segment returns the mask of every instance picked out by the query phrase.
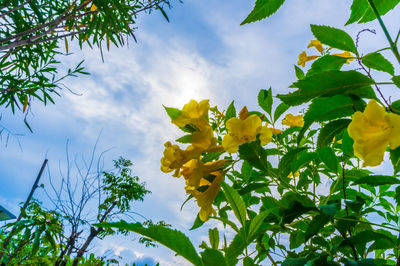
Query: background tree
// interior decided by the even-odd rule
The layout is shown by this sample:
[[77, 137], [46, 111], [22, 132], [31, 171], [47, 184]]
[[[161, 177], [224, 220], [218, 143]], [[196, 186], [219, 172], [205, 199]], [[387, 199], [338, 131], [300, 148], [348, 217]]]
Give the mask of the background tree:
[[[46, 104], [50, 102], [54, 103], [52, 97], [59, 94], [59, 90], [66, 86], [62, 82], [66, 77], [75, 76], [79, 74], [86, 74], [81, 62], [74, 68], [69, 70], [64, 74], [59, 74], [58, 68], [60, 55], [69, 55], [69, 41], [76, 40], [81, 49], [85, 43], [90, 47], [99, 47], [102, 55], [103, 43], [108, 50], [111, 43], [118, 47], [124, 45], [130, 36], [135, 39], [136, 21], [138, 15], [142, 13], [149, 13], [159, 9], [168, 21], [164, 8], [170, 6], [170, 0], [84, 0], [62, 0], [58, 1], [36, 0], [0, 0], [0, 105], [11, 108], [13, 114], [18, 109], [27, 114], [32, 100], [37, 99]], [[65, 47], [65, 54], [61, 51], [60, 46], [61, 42]], [[29, 126], [25, 115], [25, 124]]]
[[[89, 161], [79, 160], [75, 156], [72, 165], [67, 151], [67, 168], [66, 172], [60, 171], [61, 179], [50, 178], [50, 191], [45, 190], [52, 204], [51, 211], [45, 211], [40, 203], [33, 201], [26, 209], [22, 208], [22, 219], [14, 223], [10, 223], [3, 227], [3, 231], [0, 239], [3, 250], [0, 261], [5, 264], [13, 264], [22, 261], [30, 261], [34, 263], [39, 263], [36, 257], [43, 257], [40, 263], [60, 265], [76, 265], [87, 260], [82, 258], [95, 238], [101, 238], [125, 231], [92, 227], [91, 224], [101, 222], [109, 222], [123, 218], [136, 221], [132, 215], [137, 214], [131, 211], [133, 201], [143, 201], [145, 195], [151, 192], [145, 189], [145, 183], [139, 183], [139, 178], [132, 175], [132, 162], [121, 157], [114, 161], [114, 169], [109, 171], [103, 171], [103, 152], [96, 160], [94, 150]], [[148, 239], [143, 238], [140, 242], [151, 244]], [[100, 258], [92, 257], [93, 261], [102, 262]], [[10, 239], [10, 228], [15, 227]], [[4, 245], [6, 239], [11, 240]]]

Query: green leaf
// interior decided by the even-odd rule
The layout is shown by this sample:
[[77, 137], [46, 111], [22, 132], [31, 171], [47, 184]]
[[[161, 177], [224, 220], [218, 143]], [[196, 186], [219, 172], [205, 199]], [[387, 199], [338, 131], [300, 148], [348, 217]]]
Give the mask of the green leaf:
[[305, 233], [305, 242], [309, 240], [310, 238], [318, 233], [330, 220], [329, 216], [328, 216], [324, 214], [319, 214], [314, 217], [308, 226]]
[[332, 148], [326, 146], [326, 147], [319, 148], [317, 151], [322, 162], [330, 169], [336, 173], [337, 173], [338, 169], [338, 161], [336, 156], [335, 153]]
[[267, 211], [260, 212], [257, 216], [252, 219], [250, 225], [248, 235], [248, 239], [251, 240], [252, 240], [255, 235], [257, 232], [257, 231], [263, 222], [266, 217], [271, 213], [271, 210], [265, 210]]
[[193, 225], [192, 226], [189, 230], [193, 230], [198, 228], [202, 226], [204, 223], [205, 222], [201, 220], [199, 216], [199, 214], [198, 214], [195, 220]]
[[400, 75], [396, 76], [395, 75], [392, 79], [392, 80], [397, 87], [400, 88]]
[[243, 226], [246, 224], [246, 206], [243, 200], [237, 191], [228, 185], [224, 182], [221, 182], [221, 186], [223, 189], [226, 199], [233, 211], [236, 217]]
[[395, 190], [395, 194], [394, 198], [397, 204], [400, 205], [400, 186], [397, 186]]
[[282, 218], [282, 223], [285, 224], [290, 223], [297, 218], [306, 213], [310, 211], [316, 211], [318, 210], [312, 200], [306, 196], [291, 191], [284, 194], [279, 202], [279, 213]]
[[285, 1], [286, 0], [257, 0], [255, 4], [255, 6], [251, 12], [241, 24], [242, 25], [253, 22], [261, 20], [270, 16], [276, 12]]
[[353, 182], [354, 185], [362, 184], [366, 184], [372, 186], [377, 186], [391, 184], [400, 184], [400, 180], [398, 178], [390, 176], [380, 175], [368, 175], [370, 176], [365, 176], [358, 179]]
[[[382, 16], [384, 15], [398, 5], [400, 1], [398, 0], [379, 0], [381, 1], [374, 0], [374, 3], [377, 9], [380, 16]], [[366, 11], [364, 15], [359, 21], [359, 23], [364, 23], [375, 20], [376, 18], [376, 16], [371, 7], [369, 7]]]
[[351, 8], [351, 14], [349, 20], [347, 21], [345, 25], [348, 25], [358, 21], [359, 20], [364, 16], [369, 7], [368, 1], [366, 0], [353, 0], [353, 2]]
[[191, 139], [192, 135], [186, 135], [182, 137], [177, 139], [176, 142], [183, 143], [191, 143]]
[[209, 229], [209, 232], [208, 230], [210, 244], [213, 249], [218, 249], [219, 243], [219, 233], [217, 228], [212, 228], [214, 229]]
[[400, 173], [400, 147], [397, 148], [393, 150], [390, 150], [390, 159], [392, 163], [395, 176], [399, 171]]
[[348, 116], [352, 115], [354, 112], [353, 107], [353, 103], [350, 97], [343, 95], [335, 95], [335, 96], [323, 98], [317, 98], [313, 100], [304, 116], [305, 123], [320, 122], [331, 120]]
[[353, 147], [354, 141], [349, 135], [347, 129], [346, 129], [343, 134], [342, 143], [342, 149], [344, 153], [348, 155], [352, 155], [353, 151]]
[[374, 53], [370, 53], [362, 57], [362, 63], [369, 68], [375, 69], [376, 70], [381, 71], [394, 75], [394, 68], [390, 61], [389, 61], [381, 54], [376, 52]]
[[234, 105], [234, 101], [233, 100], [226, 111], [225, 118], [225, 123], [231, 118], [236, 117], [236, 110]]
[[205, 266], [214, 266], [216, 265], [221, 266], [225, 266], [226, 264], [225, 259], [223, 255], [219, 250], [213, 249], [206, 249], [205, 251], [200, 253], [202, 257], [203, 262]]
[[32, 245], [31, 255], [34, 256], [36, 255], [39, 250], [40, 244], [40, 238], [43, 232], [43, 230], [39, 230], [39, 229], [35, 231], [35, 235]]
[[354, 113], [354, 108], [352, 100], [350, 97], [343, 95], [336, 95], [332, 97], [320, 98], [316, 98], [312, 100], [312, 102], [304, 116], [304, 125], [298, 136], [297, 142], [300, 143], [307, 129], [315, 122], [321, 122], [335, 119], [343, 117], [349, 116]]
[[304, 78], [305, 75], [303, 70], [299, 67], [295, 65], [294, 64], [295, 72], [296, 76], [299, 80]]
[[330, 204], [328, 205], [320, 205], [319, 208], [323, 213], [331, 217], [333, 217], [336, 213], [336, 212], [340, 210], [340, 205], [338, 204]]
[[296, 82], [292, 85], [300, 89], [292, 93], [284, 95], [277, 95], [277, 97], [290, 106], [295, 106], [309, 101], [317, 97], [327, 97], [339, 94], [350, 94], [357, 95], [363, 98], [370, 98], [375, 100], [376, 96], [370, 84], [374, 84], [374, 81], [368, 77], [354, 70], [346, 71], [331, 70], [329, 71], [325, 71], [311, 76], [307, 76], [303, 79]]
[[305, 258], [287, 258], [289, 259], [285, 259], [282, 263], [281, 266], [304, 266], [307, 262], [308, 260]]
[[230, 244], [225, 251], [225, 256], [227, 264], [228, 265], [236, 265], [238, 260], [237, 259], [238, 256], [243, 253], [243, 252], [246, 247], [246, 245], [242, 237], [242, 235], [243, 234], [240, 233], [236, 234]]
[[307, 73], [307, 77], [324, 71], [333, 70], [340, 70], [345, 63], [346, 63], [347, 59], [342, 57], [330, 55], [325, 55], [315, 60], [317, 61], [314, 61]]
[[275, 110], [274, 115], [274, 121], [277, 121], [283, 113], [287, 111], [289, 109], [289, 105], [288, 105], [284, 103], [280, 103]]
[[220, 221], [225, 224], [228, 224], [235, 232], [239, 233], [240, 231], [238, 227], [237, 228], [236, 224], [229, 220], [225, 218], [221, 217], [211, 217], [209, 218], [214, 219]]
[[256, 168], [264, 171], [268, 171], [267, 158], [266, 152], [265, 151], [261, 146], [259, 141], [253, 141], [255, 142], [251, 142], [243, 144], [239, 146], [239, 154], [240, 158], [245, 160], [251, 165]]
[[281, 159], [278, 165], [278, 170], [279, 176], [283, 178], [288, 176], [292, 170], [291, 167], [291, 162], [293, 161], [297, 154], [307, 149], [306, 147], [302, 147], [300, 148], [296, 148], [287, 152]]
[[269, 114], [271, 114], [272, 106], [273, 102], [272, 93], [272, 89], [270, 88], [269, 90], [261, 89], [258, 95], [258, 103], [261, 108]]
[[320, 131], [317, 142], [317, 147], [320, 148], [324, 147], [328, 145], [332, 142], [333, 138], [345, 129], [346, 129], [351, 122], [351, 119], [338, 119], [340, 120], [335, 120], [330, 122], [323, 127]]
[[353, 52], [354, 54], [358, 54], [357, 49], [353, 40], [350, 35], [348, 35], [345, 31], [335, 28], [327, 26], [317, 25], [311, 25], [311, 30], [313, 34], [320, 42], [329, 46], [335, 48], [346, 51]]
[[172, 120], [178, 117], [182, 112], [182, 111], [176, 108], [174, 108], [163, 106], [166, 111], [168, 115], [171, 119]]
[[106, 223], [94, 224], [98, 227], [110, 228], [114, 228], [126, 230], [134, 232], [140, 234], [153, 240], [165, 246], [195, 265], [203, 265], [202, 260], [197, 253], [191, 242], [187, 236], [180, 231], [171, 229], [163, 226], [158, 225], [154, 225], [147, 228], [143, 227], [140, 223], [128, 223], [124, 221], [113, 223]]

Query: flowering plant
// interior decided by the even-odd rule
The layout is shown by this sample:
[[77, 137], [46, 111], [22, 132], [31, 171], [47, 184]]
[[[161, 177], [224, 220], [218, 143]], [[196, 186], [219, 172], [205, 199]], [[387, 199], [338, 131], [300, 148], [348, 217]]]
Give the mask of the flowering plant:
[[[307, 71], [295, 65], [296, 80], [290, 87], [297, 89], [290, 93], [273, 96], [272, 90], [261, 90], [258, 95], [259, 110], [249, 111], [243, 106], [238, 115], [233, 101], [223, 113], [216, 107], [210, 108], [208, 99], [198, 103], [193, 99], [181, 109], [165, 107], [173, 123], [186, 134], [175, 141], [180, 145], [166, 142], [160, 170], [185, 179], [188, 200], [194, 198], [200, 208], [191, 230], [207, 225], [210, 219], [217, 220], [235, 232], [229, 243], [224, 233], [224, 242], [220, 241], [221, 232], [216, 228], [209, 229], [209, 243], [204, 242], [199, 246], [203, 250], [199, 255], [190, 240], [181, 232], [167, 228], [153, 227], [145, 228], [137, 224], [120, 223], [105, 225], [127, 229], [155, 239], [196, 265], [257, 265], [266, 263], [270, 265], [400, 265], [400, 177], [400, 100], [390, 102], [388, 96], [381, 92], [381, 86], [400, 87], [400, 76], [396, 76], [393, 64], [383, 55], [384, 50], [394, 55], [396, 67], [400, 66], [400, 58], [397, 46], [400, 32], [394, 42], [380, 16], [397, 6], [399, 1], [354, 0], [350, 19], [346, 24], [371, 21], [377, 18], [388, 40], [390, 47], [363, 55], [350, 35], [341, 29], [311, 24], [311, 30], [316, 39], [311, 41], [307, 48], [318, 50], [318, 55], [308, 56], [305, 51], [300, 53], [298, 64], [304, 68], [307, 62], [313, 62]], [[285, 0], [275, 1], [257, 1], [254, 9], [243, 23], [253, 22], [272, 15]], [[373, 77], [376, 71], [384, 72], [390, 76], [390, 82], [376, 82]], [[305, 111], [301, 114], [288, 113], [289, 108], [302, 105]], [[384, 174], [377, 174], [375, 167], [384, 163]], [[346, 63], [354, 64], [354, 70], [342, 69]], [[384, 162], [385, 154], [391, 158]], [[330, 53], [334, 48], [341, 52]], [[174, 242], [168, 241], [169, 236]]]

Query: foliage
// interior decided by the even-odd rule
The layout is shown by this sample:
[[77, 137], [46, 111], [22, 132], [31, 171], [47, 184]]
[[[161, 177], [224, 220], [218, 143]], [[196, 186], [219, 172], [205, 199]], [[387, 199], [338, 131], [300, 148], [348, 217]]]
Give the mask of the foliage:
[[[161, 162], [161, 171], [185, 178], [188, 200], [195, 199], [200, 209], [192, 229], [205, 225], [210, 218], [220, 222], [235, 233], [230, 242], [215, 228], [209, 229], [209, 242], [200, 244], [201, 252], [194, 251], [188, 237], [176, 230], [123, 222], [101, 224], [97, 226], [130, 230], [159, 242], [196, 265], [256, 265], [263, 264], [278, 265], [400, 265], [399, 221], [399, 194], [400, 106], [398, 100], [391, 103], [383, 92], [382, 86], [398, 86], [399, 76], [395, 76], [400, 60], [397, 46], [400, 32], [394, 42], [380, 16], [395, 8], [400, 1], [353, 0], [351, 16], [347, 24], [357, 22], [361, 23], [378, 19], [390, 45], [378, 51], [360, 51], [352, 37], [343, 30], [321, 25], [310, 25], [316, 40], [311, 41], [308, 47], [319, 52], [309, 57], [305, 51], [299, 55], [299, 65], [305, 66], [307, 62], [313, 62], [307, 72], [295, 66], [297, 80], [290, 86], [295, 92], [278, 95], [279, 104], [272, 98], [272, 90], [261, 90], [257, 98], [262, 111], [249, 111], [244, 106], [238, 114], [232, 101], [224, 115], [216, 106], [209, 108], [207, 99], [196, 103], [193, 99], [181, 109], [165, 107], [172, 122], [184, 132], [185, 136], [176, 141], [189, 146], [184, 147], [167, 142]], [[257, 0], [254, 9], [243, 23], [258, 21], [275, 13], [285, 1]], [[381, 164], [387, 150], [393, 166], [395, 174], [380, 175], [363, 167]], [[290, 127], [277, 126], [282, 117], [289, 107], [307, 104], [303, 122], [297, 115], [285, 114], [284, 124]], [[382, 71], [389, 75], [389, 82], [375, 82], [375, 71]], [[386, 50], [391, 51], [396, 61], [392, 62], [383, 54]], [[353, 71], [342, 67], [352, 62]]]
[[[0, 243], [3, 247], [4, 240], [13, 232], [11, 242], [0, 261], [6, 265], [22, 264], [39, 265], [75, 265], [80, 264], [85, 265], [101, 265], [115, 261], [115, 259], [108, 259], [91, 255], [86, 258], [82, 257], [87, 251], [89, 246], [96, 237], [101, 239], [119, 232], [127, 234], [127, 230], [113, 230], [109, 228], [96, 228], [89, 226], [93, 221], [102, 222], [111, 222], [122, 215], [129, 215], [133, 201], [144, 201], [144, 196], [151, 192], [145, 189], [145, 183], [139, 183], [139, 178], [132, 175], [132, 162], [121, 157], [113, 162], [115, 169], [108, 171], [101, 171], [93, 174], [90, 167], [87, 171], [87, 176], [83, 176], [75, 185], [70, 182], [72, 170], [70, 168], [66, 176], [67, 181], [63, 180], [57, 188], [53, 185], [55, 196], [51, 199], [55, 205], [53, 211], [44, 210], [40, 202], [33, 201], [28, 205], [27, 209], [21, 208], [22, 219], [14, 223], [8, 223], [1, 228]], [[151, 240], [142, 238], [141, 242], [149, 246], [155, 246]], [[98, 210], [93, 220], [94, 207]], [[83, 169], [79, 168], [77, 173], [82, 173]], [[76, 193], [78, 186], [80, 186], [80, 193]], [[144, 223], [154, 225], [151, 221]], [[158, 226], [166, 226], [163, 222]]]
[[[134, 33], [136, 26], [136, 18], [141, 13], [159, 10], [168, 21], [164, 8], [170, 5], [169, 0], [158, 0], [154, 1], [140, 0], [115, 0], [111, 1], [101, 0], [73, 0], [51, 1], [35, 0], [31, 1], [13, 0], [0, 0], [0, 105], [11, 108], [13, 114], [17, 108], [24, 113], [29, 111], [32, 100], [36, 99], [46, 104], [50, 102], [54, 103], [53, 96], [58, 94], [64, 86], [63, 81], [66, 77], [76, 76], [80, 74], [86, 74], [81, 62], [74, 68], [70, 69], [64, 74], [59, 74], [60, 58], [70, 55], [69, 42], [74, 41], [82, 48], [85, 43], [90, 47], [99, 47], [102, 55], [102, 50], [105, 45], [109, 49], [111, 44], [122, 47], [128, 40], [128, 36], [135, 38]], [[25, 118], [26, 125], [29, 126]]]

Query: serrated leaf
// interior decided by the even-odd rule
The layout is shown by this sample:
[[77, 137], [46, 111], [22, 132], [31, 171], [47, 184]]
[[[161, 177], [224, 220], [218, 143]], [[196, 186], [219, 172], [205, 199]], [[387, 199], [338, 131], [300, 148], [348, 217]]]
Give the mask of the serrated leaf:
[[229, 120], [231, 118], [236, 117], [236, 110], [234, 105], [234, 101], [233, 100], [226, 111], [225, 118], [225, 122]]
[[357, 95], [363, 98], [370, 98], [375, 100], [376, 96], [370, 84], [374, 84], [374, 81], [368, 77], [354, 70], [346, 71], [331, 70], [327, 71], [321, 72], [311, 76], [306, 76], [305, 78], [294, 83], [294, 86], [298, 88], [298, 90], [292, 93], [284, 95], [277, 95], [277, 97], [290, 106], [295, 106], [309, 101], [317, 97], [327, 97], [339, 94]]
[[183, 233], [177, 230], [171, 229], [170, 228], [158, 225], [154, 225], [147, 228], [143, 227], [140, 223], [128, 223], [124, 221], [113, 223], [105, 223], [95, 224], [95, 226], [107, 228], [114, 228], [126, 230], [134, 232], [140, 234], [153, 240], [165, 246], [195, 265], [203, 265], [202, 260], [196, 251], [192, 243], [187, 236]]
[[299, 79], [303, 79], [305, 75], [303, 70], [299, 67], [295, 65], [294, 65], [296, 77]]
[[272, 106], [273, 102], [272, 93], [272, 89], [270, 88], [269, 90], [261, 89], [258, 95], [258, 103], [261, 108], [269, 114], [271, 114]]
[[[379, 15], [382, 16], [386, 14], [388, 12], [393, 9], [398, 5], [400, 1], [398, 0], [383, 0], [377, 1], [375, 0], [374, 3], [378, 12]], [[359, 23], [364, 23], [372, 21], [376, 19], [376, 16], [371, 7], [369, 7], [366, 11], [364, 15], [359, 21]]]
[[353, 182], [354, 185], [362, 184], [366, 184], [372, 186], [377, 186], [391, 184], [400, 184], [400, 179], [396, 178], [396, 177], [381, 175], [368, 175], [370, 176], [365, 176], [358, 179]]
[[256, 233], [259, 228], [263, 222], [266, 217], [271, 213], [271, 210], [267, 210], [260, 213], [255, 217], [252, 219], [250, 225], [248, 233], [248, 239], [251, 240], [252, 240]]
[[243, 252], [246, 247], [246, 245], [240, 233], [239, 233], [237, 234], [236, 234], [230, 244], [225, 251], [225, 257], [228, 265], [236, 265], [238, 256], [243, 253]]
[[172, 120], [178, 117], [182, 112], [182, 111], [176, 108], [169, 107], [163, 106], [166, 111], [168, 115], [171, 119]]
[[351, 6], [351, 14], [349, 19], [346, 23], [345, 25], [348, 25], [358, 21], [364, 16], [369, 7], [368, 1], [366, 0], [353, 0], [353, 2]]
[[289, 105], [288, 105], [284, 103], [280, 103], [275, 110], [274, 115], [274, 121], [277, 121], [283, 113], [287, 111], [289, 109]]
[[246, 224], [246, 206], [242, 198], [237, 191], [228, 185], [224, 182], [221, 182], [221, 186], [223, 189], [226, 199], [233, 211], [236, 217], [243, 226]]
[[321, 160], [328, 168], [336, 173], [337, 173], [338, 169], [338, 161], [336, 156], [335, 153], [332, 148], [328, 147], [321, 147], [323, 148], [319, 148], [317, 151]]
[[392, 80], [397, 87], [400, 88], [400, 75], [396, 76], [395, 75], [392, 79]]
[[219, 250], [213, 249], [206, 249], [206, 250], [200, 253], [201, 254], [204, 265], [205, 266], [214, 266], [216, 265], [221, 266], [225, 266], [226, 264], [225, 259], [223, 255]]
[[242, 25], [253, 22], [261, 20], [270, 16], [276, 12], [281, 6], [285, 1], [286, 0], [257, 0], [255, 4], [255, 6], [251, 12], [241, 24]]
[[366, 55], [362, 57], [362, 63], [369, 68], [375, 69], [376, 70], [381, 71], [394, 75], [394, 68], [390, 61], [387, 60], [382, 54], [375, 52], [376, 53], [371, 53]]
[[308, 71], [306, 75], [309, 76], [325, 71], [334, 70], [340, 70], [345, 63], [346, 63], [347, 59], [342, 57], [330, 55], [324, 55], [313, 62], [310, 69]]
[[311, 30], [314, 36], [322, 43], [328, 45], [333, 48], [335, 48], [346, 51], [353, 52], [354, 54], [358, 54], [357, 49], [353, 40], [350, 35], [348, 35], [345, 31], [335, 28], [327, 26], [319, 25], [311, 25]]
[[338, 119], [340, 120], [335, 120], [330, 122], [323, 127], [320, 131], [317, 142], [317, 148], [321, 148], [330, 144], [335, 136], [344, 130], [350, 124], [352, 120], [350, 119]]

